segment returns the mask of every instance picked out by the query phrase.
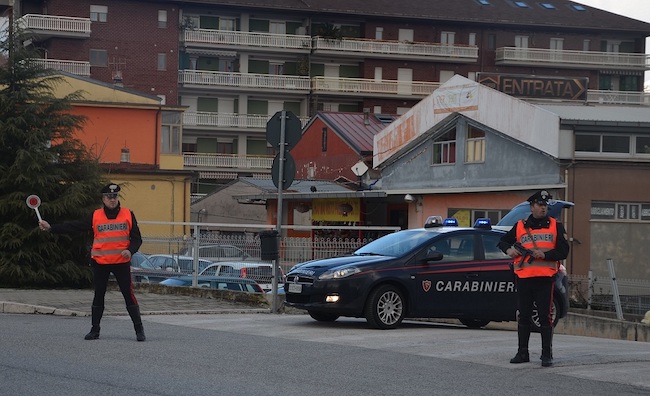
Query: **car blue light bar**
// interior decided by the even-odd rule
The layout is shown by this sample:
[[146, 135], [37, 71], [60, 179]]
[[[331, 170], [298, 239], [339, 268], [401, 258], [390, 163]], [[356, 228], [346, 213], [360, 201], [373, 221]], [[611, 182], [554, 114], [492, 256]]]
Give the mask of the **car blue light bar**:
[[481, 218], [477, 219], [474, 225], [474, 228], [483, 229], [491, 229], [491, 222], [489, 218]]
[[458, 226], [458, 220], [455, 218], [446, 218], [443, 222], [443, 226]]

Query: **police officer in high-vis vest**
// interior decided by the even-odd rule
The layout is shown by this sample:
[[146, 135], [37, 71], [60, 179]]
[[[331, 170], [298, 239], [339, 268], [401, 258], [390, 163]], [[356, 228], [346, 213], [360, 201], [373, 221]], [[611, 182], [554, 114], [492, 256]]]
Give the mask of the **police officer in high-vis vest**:
[[[541, 363], [543, 367], [549, 367], [553, 364], [552, 347], [553, 324], [550, 312], [553, 301], [553, 297], [555, 276], [559, 268], [560, 261], [566, 259], [569, 251], [569, 245], [566, 239], [566, 232], [563, 225], [547, 214], [548, 202], [552, 197], [547, 191], [542, 190], [537, 192], [528, 198], [531, 210], [531, 214], [527, 219], [521, 220], [507, 233], [500, 239], [499, 248], [514, 259], [514, 271], [516, 275], [519, 316], [518, 321], [518, 350], [516, 355], [511, 359], [509, 363], [524, 363], [530, 361], [528, 347], [531, 330], [533, 303], [535, 303], [539, 314], [542, 348]], [[522, 247], [532, 252], [532, 257], [526, 254], [522, 255], [521, 250], [514, 247], [515, 243], [520, 243]]]
[[146, 337], [144, 332], [138, 303], [133, 291], [130, 268], [132, 255], [137, 252], [142, 244], [141, 234], [135, 217], [132, 211], [121, 207], [118, 199], [120, 190], [119, 184], [111, 183], [101, 189], [103, 208], [95, 210], [93, 214], [79, 220], [51, 225], [45, 220], [39, 221], [39, 227], [43, 230], [55, 233], [68, 233], [88, 231], [92, 230], [94, 234], [93, 244], [91, 250], [91, 264], [93, 271], [95, 292], [92, 307], [92, 327], [89, 333], [85, 335], [86, 340], [98, 339], [100, 334], [100, 323], [104, 309], [105, 297], [110, 273], [113, 273], [125, 301], [127, 310], [133, 322], [137, 341], [145, 341]]

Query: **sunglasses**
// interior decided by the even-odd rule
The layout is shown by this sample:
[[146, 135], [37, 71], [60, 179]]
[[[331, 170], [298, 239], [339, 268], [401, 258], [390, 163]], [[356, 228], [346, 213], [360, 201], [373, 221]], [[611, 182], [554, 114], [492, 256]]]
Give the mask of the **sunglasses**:
[[118, 198], [118, 194], [116, 193], [107, 193], [103, 194], [103, 196], [109, 199], [116, 199]]

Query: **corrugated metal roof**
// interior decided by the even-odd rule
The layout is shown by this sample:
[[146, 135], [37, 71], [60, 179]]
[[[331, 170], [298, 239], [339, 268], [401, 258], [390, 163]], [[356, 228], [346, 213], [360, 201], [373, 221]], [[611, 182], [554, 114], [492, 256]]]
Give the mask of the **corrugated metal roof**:
[[[569, 0], [548, 0], [543, 2], [555, 5], [554, 9], [544, 8], [539, 0], [524, 0], [528, 7], [517, 7], [512, 0], [489, 0], [490, 5], [481, 5], [475, 0], [404, 0], [400, 1], [388, 0], [276, 0], [272, 1], [254, 0], [194, 0], [193, 3], [239, 7], [249, 9], [260, 9], [282, 11], [293, 11], [303, 14], [311, 14], [320, 20], [327, 19], [329, 14], [333, 14], [352, 17], [359, 16], [398, 19], [403, 18], [415, 20], [423, 20], [460, 22], [472, 22], [485, 25], [496, 24], [522, 26], [556, 26], [564, 29], [583, 29], [607, 31], [650, 32], [650, 24], [584, 5], [584, 11], [577, 11], [572, 6], [573, 2]], [[186, 0], [175, 0], [185, 4]]]
[[558, 115], [563, 122], [568, 121], [582, 121], [605, 122], [634, 123], [650, 123], [650, 109], [646, 106], [627, 106], [605, 105], [573, 105], [567, 104], [563, 105], [545, 104], [535, 104], [539, 107]]
[[[314, 180], [295, 180], [289, 188], [283, 192], [283, 197], [288, 200], [307, 199], [338, 198], [382, 198], [386, 196], [386, 192], [377, 190], [375, 191], [366, 190], [362, 191], [356, 191], [339, 184], [330, 181]], [[240, 178], [240, 180], [258, 188], [262, 191], [258, 194], [237, 195], [232, 197], [241, 200], [256, 200], [277, 199], [277, 189], [271, 179]]]
[[[316, 192], [347, 192], [351, 190], [344, 186], [330, 181], [316, 180], [295, 180], [287, 190], [284, 190], [289, 193], [308, 193], [312, 192], [312, 187], [316, 189]], [[277, 188], [271, 179], [259, 179], [243, 177], [239, 179], [266, 192], [277, 192]]]
[[[368, 123], [366, 124], [365, 120], [366, 116], [362, 113], [328, 112], [318, 112], [316, 116], [320, 118], [334, 131], [353, 148], [360, 153], [372, 153], [373, 149], [373, 139], [376, 134], [400, 116], [394, 115], [386, 115], [368, 114]], [[386, 122], [381, 121], [380, 118]]]

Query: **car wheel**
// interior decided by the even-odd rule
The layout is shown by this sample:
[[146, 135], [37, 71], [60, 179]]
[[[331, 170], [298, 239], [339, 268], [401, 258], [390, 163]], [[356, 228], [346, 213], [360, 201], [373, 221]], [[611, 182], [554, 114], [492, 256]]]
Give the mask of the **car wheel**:
[[[560, 312], [560, 303], [558, 299], [554, 297], [553, 303], [551, 306], [551, 312], [550, 312], [553, 324], [553, 327], [555, 327], [559, 320], [558, 312]], [[537, 332], [541, 329], [540, 323], [540, 319], [538, 311], [535, 305], [534, 307], [531, 319], [532, 325], [532, 330]]]
[[405, 302], [401, 292], [398, 288], [390, 285], [385, 285], [377, 288], [372, 291], [367, 301], [366, 306], [364, 311], [366, 319], [370, 326], [380, 329], [393, 329], [398, 327], [404, 318], [405, 314]]
[[336, 321], [339, 317], [339, 315], [328, 313], [312, 311], [308, 311], [308, 314], [314, 319], [318, 321], [325, 322], [331, 322]]
[[490, 321], [491, 320], [473, 319], [459, 319], [462, 324], [470, 328], [481, 328], [486, 326]]

